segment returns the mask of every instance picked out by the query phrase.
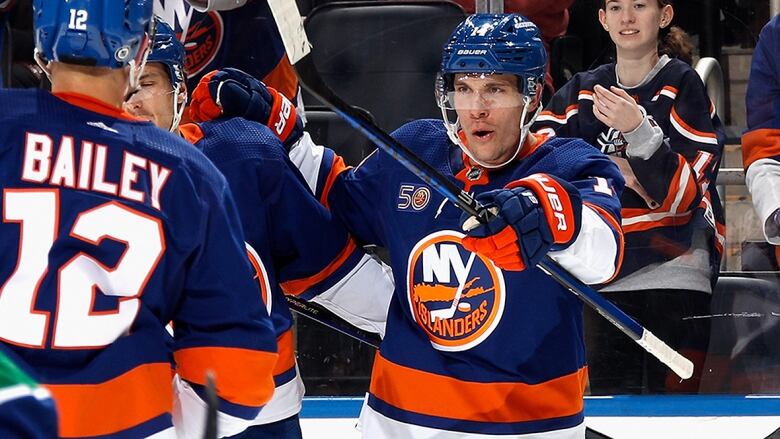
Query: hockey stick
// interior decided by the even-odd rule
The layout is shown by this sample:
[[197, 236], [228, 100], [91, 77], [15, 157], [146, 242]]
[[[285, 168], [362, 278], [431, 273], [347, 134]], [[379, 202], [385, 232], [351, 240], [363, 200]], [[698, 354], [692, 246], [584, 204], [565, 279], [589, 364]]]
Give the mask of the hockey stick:
[[[269, 0], [269, 5], [276, 21], [287, 53], [304, 88], [325, 104], [356, 129], [365, 135], [381, 149], [398, 161], [425, 182], [466, 212], [483, 222], [488, 220], [489, 214], [474, 198], [446, 178], [362, 114], [339, 98], [324, 82], [315, 67], [301, 17], [296, 3], [283, 0]], [[578, 297], [667, 366], [683, 379], [691, 378], [693, 372], [692, 362], [674, 350], [629, 316], [590, 287], [577, 279], [548, 256], [537, 266]]]
[[285, 296], [290, 309], [298, 314], [330, 328], [370, 346], [378, 349], [381, 339], [378, 334], [357, 328], [318, 304], [306, 301], [293, 296]]
[[216, 439], [218, 428], [217, 422], [218, 400], [216, 389], [215, 379], [213, 371], [208, 370], [206, 374], [206, 384], [205, 388], [206, 406], [206, 422], [204, 432], [203, 439]]

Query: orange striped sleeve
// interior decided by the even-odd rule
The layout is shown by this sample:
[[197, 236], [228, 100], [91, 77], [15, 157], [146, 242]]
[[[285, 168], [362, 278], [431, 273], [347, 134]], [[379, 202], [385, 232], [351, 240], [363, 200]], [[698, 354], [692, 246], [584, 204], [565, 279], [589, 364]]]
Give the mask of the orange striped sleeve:
[[335, 259], [327, 266], [319, 272], [307, 278], [299, 279], [283, 282], [280, 285], [285, 294], [296, 296], [301, 294], [314, 285], [324, 280], [331, 275], [342, 266], [352, 253], [356, 250], [357, 246], [351, 237], [346, 245]]
[[292, 101], [296, 97], [298, 90], [298, 78], [286, 54], [283, 54], [279, 62], [262, 80], [265, 84], [274, 88]]
[[780, 129], [768, 129], [759, 129], [748, 132], [743, 135], [741, 140], [744, 168], [746, 169], [754, 162], [760, 159], [776, 157], [780, 156]]
[[583, 398], [587, 377], [587, 366], [570, 374], [538, 384], [529, 384], [513, 382], [483, 383], [462, 381], [454, 378], [414, 369], [393, 363], [377, 353], [372, 374], [370, 393], [387, 403], [404, 410], [426, 415], [450, 418], [455, 417], [467, 421], [510, 423], [554, 418], [574, 415], [583, 411]]
[[323, 186], [322, 192], [320, 195], [320, 202], [324, 207], [329, 208], [328, 197], [330, 190], [339, 174], [351, 168], [351, 167], [346, 165], [342, 157], [338, 155], [335, 155], [327, 178]]
[[295, 362], [294, 343], [292, 329], [286, 331], [277, 338], [278, 352], [278, 358], [272, 375], [278, 375], [289, 370], [295, 366]]
[[110, 380], [97, 384], [44, 384], [51, 393], [57, 407], [59, 426], [59, 436], [64, 437], [86, 437], [108, 435], [120, 432], [172, 411], [173, 404], [171, 364], [166, 363], [152, 363], [138, 366]]
[[258, 407], [263, 405], [270, 400], [275, 386], [272, 375], [277, 359], [277, 353], [238, 348], [224, 347], [196, 347], [181, 349], [174, 353], [178, 374], [184, 379], [197, 385], [206, 385], [206, 373], [210, 370], [215, 373], [217, 392], [220, 397], [232, 403], [248, 406]]
[[[678, 166], [674, 176], [669, 184], [670, 189], [666, 197], [661, 204], [661, 206], [651, 211], [644, 208], [626, 208], [621, 211], [624, 219], [647, 214], [653, 212], [659, 212], [681, 213], [689, 210], [697, 195], [697, 188], [695, 178], [695, 173], [688, 163], [682, 156], [678, 156]], [[684, 177], [685, 169], [689, 169], [688, 175]]]

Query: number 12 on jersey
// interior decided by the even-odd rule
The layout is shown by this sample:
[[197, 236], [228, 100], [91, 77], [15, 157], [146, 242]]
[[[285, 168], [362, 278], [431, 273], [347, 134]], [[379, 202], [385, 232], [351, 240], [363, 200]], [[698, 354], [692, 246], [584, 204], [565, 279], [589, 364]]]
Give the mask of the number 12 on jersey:
[[[110, 344], [125, 332], [134, 321], [140, 306], [140, 295], [165, 250], [164, 234], [160, 220], [111, 200], [79, 214], [69, 232], [69, 236], [97, 247], [106, 238], [125, 244], [126, 249], [114, 267], [108, 267], [83, 251], [75, 252], [74, 256], [57, 268], [49, 266], [50, 251], [59, 233], [60, 215], [60, 194], [58, 189], [4, 189], [3, 194], [3, 223], [19, 223], [19, 245], [16, 267], [0, 288], [0, 339], [10, 343], [31, 347], [44, 348], [49, 337], [49, 318], [54, 319], [51, 341], [52, 348], [98, 348]], [[54, 312], [35, 310], [36, 299], [45, 276], [52, 270], [56, 270], [56, 287], [46, 290], [46, 294], [56, 294], [56, 308]], [[100, 293], [119, 297], [118, 306], [112, 310], [94, 311], [95, 295]]]

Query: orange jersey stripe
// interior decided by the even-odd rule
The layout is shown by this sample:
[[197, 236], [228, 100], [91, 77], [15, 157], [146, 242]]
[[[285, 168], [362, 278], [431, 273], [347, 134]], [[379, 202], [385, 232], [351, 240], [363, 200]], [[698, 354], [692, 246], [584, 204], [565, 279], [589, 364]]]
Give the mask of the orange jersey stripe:
[[292, 329], [286, 331], [280, 336], [277, 338], [278, 350], [278, 358], [273, 373], [274, 377], [289, 370], [295, 366], [295, 357]]
[[211, 370], [215, 372], [217, 392], [220, 397], [232, 403], [248, 406], [258, 407], [263, 405], [271, 399], [275, 386], [271, 375], [278, 357], [275, 353], [238, 348], [220, 347], [198, 347], [181, 349], [174, 354], [178, 374], [184, 379], [195, 384], [206, 385], [206, 372]]
[[644, 231], [659, 227], [680, 226], [687, 224], [690, 220], [692, 216], [692, 211], [679, 214], [671, 215], [655, 220], [650, 220], [628, 225], [623, 225], [623, 229], [624, 233], [631, 233], [640, 231]]
[[351, 168], [352, 167], [347, 166], [341, 156], [335, 155], [334, 159], [327, 178], [320, 195], [320, 203], [327, 208], [329, 207], [328, 198], [329, 192], [339, 174]]
[[357, 248], [356, 244], [351, 237], [346, 245], [335, 259], [321, 271], [309, 277], [301, 279], [293, 280], [281, 283], [280, 285], [285, 294], [297, 296], [301, 294], [314, 285], [322, 281], [339, 269], [348, 258]]
[[765, 129], [760, 129], [751, 131], [744, 134], [741, 139], [744, 168], [746, 169], [754, 162], [760, 159], [780, 156], [780, 129], [774, 129], [769, 128]]
[[[661, 206], [653, 210], [642, 208], [625, 208], [620, 211], [624, 220], [630, 218], [645, 215], [649, 213], [661, 213], [665, 212], [678, 213], [687, 211], [695, 198], [697, 193], [696, 189], [695, 174], [688, 163], [682, 156], [678, 156], [678, 167], [676, 172], [669, 185], [670, 190], [667, 195]], [[683, 192], [682, 197], [676, 207], [674, 205], [679, 193], [681, 184]], [[690, 169], [685, 178], [683, 183], [684, 168]]]
[[695, 135], [708, 138], [717, 139], [717, 135], [713, 132], [705, 132], [697, 130], [689, 125], [681, 118], [677, 112], [675, 107], [673, 106], [671, 111], [671, 115], [680, 126], [685, 130]]
[[284, 54], [277, 65], [261, 80], [267, 85], [275, 89], [280, 92], [290, 100], [295, 99], [298, 89], [298, 78], [292, 66], [289, 61], [288, 57]]
[[539, 384], [512, 383], [502, 382], [485, 383], [469, 382], [418, 370], [392, 363], [377, 353], [372, 373], [370, 393], [389, 404], [404, 410], [426, 415], [482, 422], [519, 422], [575, 415], [583, 410], [583, 398], [587, 377], [587, 367], [583, 367], [574, 373]]
[[559, 115], [549, 110], [540, 111], [540, 115], [548, 116], [552, 117], [561, 121], [565, 121], [567, 118], [567, 116], [570, 111], [578, 109], [578, 104], [569, 105], [564, 111], [564, 114]]
[[172, 411], [173, 399], [171, 388], [172, 382], [172, 369], [169, 363], [153, 363], [141, 365], [119, 376], [105, 382], [97, 384], [46, 384], [45, 386], [51, 393], [56, 403], [59, 421], [59, 436], [64, 437], [85, 437], [105, 435], [120, 432], [161, 415]]
[[201, 140], [205, 136], [200, 126], [194, 123], [190, 123], [188, 124], [180, 125], [179, 128], [180, 133], [185, 140], [189, 143], [194, 144]]

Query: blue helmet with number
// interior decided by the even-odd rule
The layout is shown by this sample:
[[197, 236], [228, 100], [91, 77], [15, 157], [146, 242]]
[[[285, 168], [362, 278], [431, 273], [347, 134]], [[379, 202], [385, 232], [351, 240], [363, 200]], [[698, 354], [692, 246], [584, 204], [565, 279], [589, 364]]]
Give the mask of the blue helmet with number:
[[148, 40], [153, 35], [152, 12], [152, 0], [33, 0], [36, 53], [47, 61], [54, 61], [81, 65], [114, 68], [119, 68], [129, 65], [134, 61], [138, 66]]
[[164, 64], [169, 76], [172, 85], [175, 89], [186, 80], [185, 69], [185, 61], [186, 55], [184, 46], [178, 39], [170, 25], [165, 22], [159, 17], [155, 16], [154, 19], [156, 22], [154, 39], [152, 45], [151, 51], [148, 56], [147, 63], [159, 63]]
[[512, 74], [517, 76], [519, 90], [524, 96], [535, 97], [538, 91], [538, 85], [543, 84], [546, 71], [547, 56], [538, 27], [528, 19], [518, 14], [485, 14], [473, 14], [457, 27], [444, 47], [440, 70], [441, 82], [438, 86], [444, 87], [451, 86], [451, 75], [457, 73]]

